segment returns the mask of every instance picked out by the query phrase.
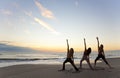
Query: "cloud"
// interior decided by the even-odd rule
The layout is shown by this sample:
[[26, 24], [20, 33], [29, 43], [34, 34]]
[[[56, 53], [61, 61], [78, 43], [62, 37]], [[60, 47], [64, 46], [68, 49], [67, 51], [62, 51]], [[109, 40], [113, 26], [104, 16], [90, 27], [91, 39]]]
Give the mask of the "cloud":
[[0, 43], [0, 52], [36, 52], [38, 51], [27, 47], [22, 47], [18, 46], [10, 45], [4, 43]]
[[40, 11], [42, 16], [50, 19], [55, 19], [55, 17], [52, 12], [53, 11], [51, 11], [44, 7], [41, 3], [36, 0], [35, 1], [35, 3], [38, 8]]
[[36, 22], [48, 30], [54, 34], [59, 35], [61, 33], [58, 32], [47, 23], [42, 20], [38, 18], [33, 16], [32, 13], [33, 12], [28, 12], [24, 11], [25, 14], [30, 17]]
[[38, 18], [34, 17], [34, 20], [45, 28], [53, 33], [57, 35], [60, 33], [56, 31], [52, 28], [52, 27], [45, 22]]
[[0, 9], [0, 13], [6, 15], [12, 15], [12, 12], [8, 10]]
[[24, 11], [24, 13], [28, 16], [32, 17], [33, 18], [31, 10], [30, 12]]
[[10, 41], [0, 41], [0, 43], [5, 44], [13, 43]]

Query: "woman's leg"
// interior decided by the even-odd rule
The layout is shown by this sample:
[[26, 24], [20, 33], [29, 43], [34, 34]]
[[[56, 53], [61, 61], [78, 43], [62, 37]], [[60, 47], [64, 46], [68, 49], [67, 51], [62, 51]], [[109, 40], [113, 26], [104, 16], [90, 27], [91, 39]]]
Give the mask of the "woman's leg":
[[95, 68], [97, 60], [101, 59], [100, 58], [99, 54], [95, 60], [94, 65]]
[[105, 57], [106, 56], [102, 56], [103, 61], [109, 66], [110, 69], [111, 67], [107, 61]]
[[70, 60], [70, 62], [76, 71], [78, 71], [78, 68], [77, 68], [72, 60]]
[[62, 70], [65, 70], [65, 63], [69, 62], [68, 61], [68, 59], [67, 59], [63, 62], [63, 66]]
[[80, 70], [82, 67], [82, 63], [84, 59], [82, 58], [80, 62]]
[[93, 68], [90, 63], [89, 59], [86, 59], [87, 62], [90, 68], [93, 70]]

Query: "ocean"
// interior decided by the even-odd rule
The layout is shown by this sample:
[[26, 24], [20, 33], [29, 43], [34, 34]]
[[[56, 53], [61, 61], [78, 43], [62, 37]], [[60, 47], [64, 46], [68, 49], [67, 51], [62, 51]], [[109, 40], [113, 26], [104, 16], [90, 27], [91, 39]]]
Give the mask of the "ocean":
[[[27, 52], [0, 52], [0, 67], [12, 66], [13, 65], [28, 64], [62, 64], [66, 57], [66, 52], [29, 52], [31, 53]], [[106, 58], [116, 58], [120, 57], [120, 51], [118, 50], [114, 51], [106, 51], [105, 54]], [[79, 63], [82, 57], [83, 53], [84, 52], [75, 52], [74, 55], [74, 59], [75, 63]], [[94, 62], [94, 60], [97, 56], [98, 53], [96, 52], [92, 52], [90, 55], [90, 61], [93, 62]]]

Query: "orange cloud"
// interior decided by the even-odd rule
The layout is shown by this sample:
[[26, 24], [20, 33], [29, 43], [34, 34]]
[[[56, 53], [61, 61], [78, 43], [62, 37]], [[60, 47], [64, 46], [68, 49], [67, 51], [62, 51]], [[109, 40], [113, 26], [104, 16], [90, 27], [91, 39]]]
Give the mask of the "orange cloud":
[[53, 11], [51, 11], [44, 7], [41, 3], [36, 0], [35, 1], [35, 3], [38, 8], [40, 11], [42, 16], [50, 19], [55, 19], [55, 17], [52, 12]]
[[54, 34], [59, 35], [61, 33], [58, 32], [47, 23], [42, 20], [38, 18], [33, 16], [32, 13], [33, 12], [30, 12], [24, 11], [25, 14], [30, 17], [36, 22], [48, 30]]
[[50, 31], [55, 34], [60, 34], [56, 31], [49, 25], [45, 22], [38, 18], [34, 17], [34, 20], [41, 25]]

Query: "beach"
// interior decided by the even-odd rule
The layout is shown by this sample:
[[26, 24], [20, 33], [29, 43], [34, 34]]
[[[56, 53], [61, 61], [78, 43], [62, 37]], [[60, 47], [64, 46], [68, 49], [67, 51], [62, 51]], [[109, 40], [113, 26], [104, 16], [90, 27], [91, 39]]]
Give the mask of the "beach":
[[[0, 78], [120, 78], [120, 58], [111, 58], [107, 59], [109, 63], [110, 63], [113, 68], [111, 69], [110, 70], [104, 62], [97, 63], [96, 70], [92, 71], [94, 70], [90, 70], [89, 66], [86, 64], [83, 65], [83, 69], [80, 69], [79, 73], [78, 71], [77, 73], [69, 63], [67, 64], [66, 65], [66, 70], [64, 71], [58, 71], [62, 68], [62, 64], [31, 64], [17, 65], [5, 67], [0, 68]], [[75, 66], [79, 67], [79, 63], [78, 65]], [[92, 65], [93, 67], [93, 64]]]

